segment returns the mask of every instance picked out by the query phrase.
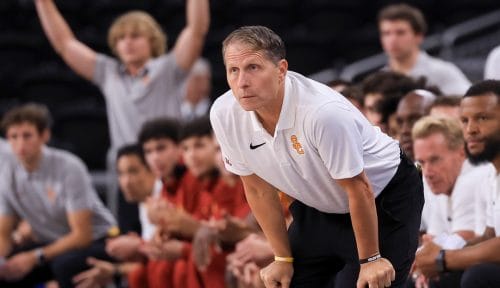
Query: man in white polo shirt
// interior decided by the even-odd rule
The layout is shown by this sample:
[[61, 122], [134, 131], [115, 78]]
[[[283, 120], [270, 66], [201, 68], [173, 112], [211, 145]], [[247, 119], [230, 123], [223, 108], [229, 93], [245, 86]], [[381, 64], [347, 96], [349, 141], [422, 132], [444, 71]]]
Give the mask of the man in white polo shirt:
[[[467, 161], [464, 146], [464, 139], [459, 122], [453, 119], [427, 116], [416, 122], [412, 130], [415, 159], [422, 167], [422, 173], [427, 185], [424, 185], [424, 190], [433, 195], [432, 200], [432, 205], [429, 209], [429, 218], [427, 224], [427, 234], [434, 236], [449, 235], [455, 234], [466, 241], [474, 237], [475, 219], [475, 198], [480, 195], [476, 179], [484, 178], [488, 173], [490, 166], [473, 166]], [[424, 207], [430, 202], [426, 201]]]
[[[323, 287], [335, 283], [335, 287], [397, 287], [405, 281], [416, 250], [420, 217], [423, 201], [422, 182], [415, 167], [401, 152], [397, 143], [372, 125], [348, 100], [328, 87], [313, 81], [299, 74], [287, 71], [284, 42], [270, 29], [260, 26], [238, 28], [223, 41], [223, 53], [230, 90], [216, 101], [211, 111], [211, 120], [228, 170], [241, 176], [245, 187], [247, 199], [275, 254], [275, 261], [260, 272], [266, 287]], [[287, 234], [281, 206], [275, 190], [283, 191], [297, 200], [289, 207], [294, 219]]]
[[[416, 268], [429, 277], [434, 277], [442, 273], [453, 271], [463, 271], [460, 287], [465, 288], [479, 288], [500, 287], [500, 156], [500, 80], [487, 80], [473, 85], [466, 93], [461, 102], [461, 115], [462, 129], [466, 142], [466, 151], [471, 163], [476, 164], [488, 161], [492, 163], [496, 170], [490, 177], [483, 177], [477, 180], [477, 185], [483, 189], [491, 191], [487, 204], [486, 227], [482, 236], [469, 241], [468, 246], [462, 249], [452, 250], [445, 250], [441, 247], [433, 243], [427, 243], [419, 252], [416, 258]], [[457, 287], [457, 285], [441, 285], [438, 287]]]

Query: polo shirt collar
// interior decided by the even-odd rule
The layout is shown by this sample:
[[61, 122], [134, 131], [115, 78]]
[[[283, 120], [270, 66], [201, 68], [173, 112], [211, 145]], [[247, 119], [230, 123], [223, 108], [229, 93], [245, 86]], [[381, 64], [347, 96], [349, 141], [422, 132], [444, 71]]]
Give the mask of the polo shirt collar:
[[123, 76], [127, 75], [136, 78], [141, 78], [145, 76], [149, 73], [151, 64], [151, 60], [152, 59], [148, 60], [144, 66], [144, 67], [139, 70], [137, 75], [135, 76], [130, 75], [126, 68], [126, 65], [122, 63], [120, 63], [119, 68], [118, 66], [119, 72], [122, 76]]
[[[282, 106], [276, 129], [276, 131], [289, 129], [294, 126], [296, 109], [296, 97], [295, 92], [293, 89], [291, 81], [289, 77], [285, 77], [285, 86], [284, 97]], [[264, 129], [255, 112], [250, 110], [250, 116], [254, 132], [263, 132]]]
[[19, 160], [16, 159], [16, 169], [18, 172], [20, 177], [25, 180], [28, 180], [36, 178], [42, 175], [43, 166], [44, 166], [46, 161], [47, 155], [46, 146], [42, 147], [41, 156], [40, 162], [38, 168], [32, 172], [28, 172], [26, 169]]

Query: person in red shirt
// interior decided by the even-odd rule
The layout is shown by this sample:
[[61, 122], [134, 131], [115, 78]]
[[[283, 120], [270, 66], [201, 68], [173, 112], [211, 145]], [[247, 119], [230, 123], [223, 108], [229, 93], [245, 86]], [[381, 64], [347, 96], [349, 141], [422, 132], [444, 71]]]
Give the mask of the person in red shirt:
[[[158, 222], [162, 229], [162, 234], [186, 239], [193, 239], [193, 243], [185, 242], [183, 253], [183, 271], [176, 271], [174, 277], [174, 287], [224, 287], [224, 276], [226, 263], [225, 258], [236, 242], [250, 234], [254, 229], [242, 220], [248, 215], [250, 210], [245, 198], [242, 184], [238, 177], [218, 168], [224, 166], [216, 161], [218, 146], [214, 139], [208, 118], [200, 118], [192, 121], [183, 126], [180, 135], [180, 145], [184, 163], [188, 170], [181, 183], [176, 195], [180, 201], [175, 205], [156, 202], [151, 204], [158, 210]], [[197, 255], [204, 255], [198, 259], [204, 258], [200, 266], [196, 263]], [[159, 237], [159, 249], [164, 245]], [[186, 271], [186, 277], [178, 275]], [[211, 245], [218, 242], [220, 245]]]
[[[179, 164], [180, 155], [178, 144], [179, 123], [174, 120], [166, 118], [160, 118], [146, 122], [143, 126], [139, 134], [139, 143], [143, 149], [145, 158], [149, 168], [156, 177], [162, 181], [163, 185], [160, 198], [174, 206], [177, 201], [177, 191], [185, 171]], [[155, 288], [172, 287], [175, 263], [182, 255], [183, 243], [182, 239], [172, 238], [165, 243], [160, 260], [152, 241], [142, 243], [139, 249], [143, 257], [143, 265], [138, 269], [128, 274], [129, 287], [140, 287]], [[154, 217], [149, 217], [152, 224], [157, 224]], [[150, 198], [149, 202], [160, 200], [157, 198]]]

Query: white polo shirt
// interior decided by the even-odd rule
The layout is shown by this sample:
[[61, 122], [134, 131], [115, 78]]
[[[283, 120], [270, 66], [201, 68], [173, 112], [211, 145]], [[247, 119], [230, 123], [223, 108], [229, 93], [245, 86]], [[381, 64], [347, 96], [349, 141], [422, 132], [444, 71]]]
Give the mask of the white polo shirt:
[[296, 73], [288, 71], [286, 76], [284, 101], [274, 136], [270, 135], [262, 126], [255, 113], [243, 110], [230, 90], [216, 100], [211, 110], [211, 121], [216, 136], [220, 144], [226, 167], [229, 171], [242, 176], [255, 174], [275, 187], [307, 205], [328, 213], [349, 213], [347, 194], [334, 180], [354, 177], [364, 170], [371, 183], [375, 197], [382, 191], [395, 174], [400, 161], [400, 150], [397, 142], [370, 124], [360, 111], [341, 95], [330, 88]]
[[500, 238], [500, 175], [497, 170], [496, 173], [489, 178], [487, 180], [490, 186], [490, 191], [491, 191], [489, 199], [487, 208], [487, 212], [486, 225], [495, 229], [495, 235]]
[[430, 205], [427, 233], [437, 236], [444, 233], [449, 234], [455, 233], [459, 231], [476, 231], [476, 216], [475, 212], [476, 198], [480, 196], [480, 187], [477, 183], [477, 179], [484, 179], [489, 174], [489, 166], [474, 166], [467, 160], [463, 162], [460, 173], [457, 178], [450, 196], [442, 194], [437, 195], [433, 193], [428, 185], [424, 185], [424, 189], [428, 189], [433, 196], [426, 200], [424, 205]]

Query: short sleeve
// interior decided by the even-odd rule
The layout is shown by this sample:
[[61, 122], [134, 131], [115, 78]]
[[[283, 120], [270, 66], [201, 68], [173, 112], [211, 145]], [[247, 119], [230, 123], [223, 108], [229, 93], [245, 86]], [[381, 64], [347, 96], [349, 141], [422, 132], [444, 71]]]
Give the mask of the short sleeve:
[[213, 107], [210, 114], [210, 118], [214, 133], [220, 146], [221, 152], [226, 169], [230, 172], [237, 175], [242, 176], [247, 176], [253, 174], [246, 164], [241, 154], [236, 151], [231, 145], [231, 144], [226, 137], [226, 134], [224, 128], [225, 127], [221, 122], [217, 113], [214, 108], [217, 103]]
[[68, 161], [66, 168], [64, 180], [64, 189], [66, 196], [66, 200], [65, 205], [68, 212], [73, 212], [83, 210], [92, 210], [95, 204], [96, 198], [96, 193], [92, 185], [90, 177], [87, 170], [84, 165], [75, 159], [75, 161]]
[[312, 133], [310, 141], [312, 141], [329, 173], [333, 179], [342, 179], [351, 178], [361, 173], [364, 167], [363, 154], [362, 124], [357, 122], [356, 117], [359, 117], [352, 112], [347, 106], [340, 102], [331, 102], [324, 105], [312, 114]]
[[156, 59], [159, 71], [159, 74], [166, 76], [171, 78], [166, 81], [173, 81], [173, 83], [183, 83], [186, 79], [190, 72], [185, 70], [178, 65], [175, 55], [172, 51], [171, 53], [165, 54], [157, 58]]
[[15, 216], [17, 215], [15, 211], [10, 202], [8, 195], [13, 192], [14, 187], [13, 186], [13, 173], [12, 168], [4, 162], [4, 163], [0, 164], [0, 215], [7, 216]]
[[116, 59], [113, 58], [103, 54], [99, 53], [97, 55], [93, 78], [92, 81], [95, 85], [102, 89], [104, 85], [108, 78], [108, 71], [111, 71], [113, 69], [118, 69], [119, 63]]

